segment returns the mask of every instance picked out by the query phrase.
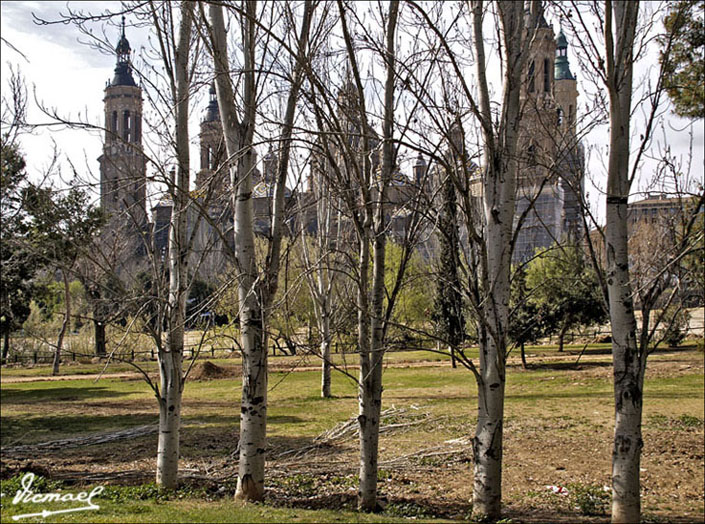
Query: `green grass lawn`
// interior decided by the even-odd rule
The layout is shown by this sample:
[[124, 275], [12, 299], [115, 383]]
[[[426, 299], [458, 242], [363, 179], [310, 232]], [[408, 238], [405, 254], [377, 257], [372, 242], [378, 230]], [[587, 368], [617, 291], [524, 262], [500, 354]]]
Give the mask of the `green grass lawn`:
[[[609, 483], [609, 463], [613, 414], [610, 355], [597, 346], [578, 370], [568, 366], [581, 348], [571, 347], [563, 360], [538, 361], [554, 352], [530, 348], [536, 367], [525, 371], [515, 365], [509, 368], [506, 393], [505, 452], [505, 497], [508, 515], [518, 521], [538, 510], [569, 518], [576, 507], [547, 497], [544, 485], [563, 482], [589, 490]], [[261, 505], [238, 506], [229, 496], [197, 485], [168, 496], [141, 496], [151, 488], [140, 483], [130, 488], [111, 487], [112, 495], [96, 498], [101, 511], [69, 514], [36, 521], [81, 522], [395, 522], [414, 517], [429, 521], [447, 504], [459, 507], [452, 519], [467, 515], [471, 484], [471, 464], [461, 456], [458, 460], [432, 456], [401, 466], [385, 466], [380, 488], [390, 496], [390, 507], [380, 515], [359, 515], [348, 504], [334, 509], [308, 509], [307, 497], [316, 497], [320, 488], [345, 496], [354, 493], [356, 444], [354, 439], [332, 447], [328, 459], [300, 474], [297, 463], [273, 463], [279, 472], [268, 481], [269, 487], [297, 498], [293, 508], [279, 498]], [[704, 397], [703, 354], [693, 351], [654, 354], [647, 369], [644, 416], [644, 511], [663, 521], [686, 515], [703, 520], [703, 480], [702, 453]], [[156, 423], [157, 415], [156, 399], [142, 380], [87, 379], [3, 383], [0, 390], [1, 446], [29, 444]], [[394, 406], [424, 415], [419, 424], [380, 437], [380, 458], [382, 462], [473, 435], [476, 409], [476, 387], [471, 372], [436, 360], [436, 365], [394, 367], [400, 364], [447, 357], [420, 352], [389, 353], [384, 374], [383, 409]], [[342, 374], [334, 374], [332, 399], [320, 399], [320, 376], [317, 371], [271, 372], [269, 379], [268, 439], [272, 454], [309, 445], [316, 436], [357, 414], [356, 383]], [[237, 436], [240, 384], [237, 378], [187, 382], [183, 399], [182, 467], [218, 472], [230, 463]], [[152, 435], [127, 441], [63, 451], [57, 455], [30, 459], [36, 464], [65, 474], [95, 465], [109, 469], [142, 467], [149, 476], [153, 474], [156, 437]], [[34, 504], [11, 505], [12, 492], [2, 499], [2, 522], [9, 522], [12, 515], [32, 511]], [[64, 491], [79, 491], [82, 486], [64, 485]], [[75, 366], [87, 374], [97, 366]], [[238, 361], [230, 359], [215, 363], [233, 366]], [[3, 481], [3, 491], [13, 486]]]
[[[136, 368], [128, 362], [112, 361], [106, 368], [104, 363], [91, 363], [85, 358], [80, 362], [72, 362], [68, 356], [60, 369], [60, 375], [74, 375], [106, 373], [136, 373]], [[450, 356], [429, 351], [418, 350], [414, 351], [389, 351], [384, 358], [388, 363], [413, 362], [431, 362], [450, 361]], [[555, 345], [526, 346], [528, 358], [561, 357], [569, 360], [582, 351], [584, 345], [566, 345], [564, 354], [558, 353]], [[37, 365], [16, 365], [1, 368], [2, 377], [31, 377], [50, 376], [51, 364], [39, 364]], [[270, 361], [273, 365], [290, 367], [319, 365], [320, 360], [312, 355], [285, 356], [278, 353], [276, 356], [270, 356]], [[210, 353], [206, 350], [199, 355], [199, 360], [208, 360], [220, 366], [238, 366], [240, 362], [239, 358], [222, 358], [221, 354], [214, 358], [210, 357]], [[334, 353], [331, 360], [337, 365], [357, 365], [357, 355], [353, 353]], [[591, 344], [586, 347], [584, 357], [603, 355], [610, 352], [610, 344]], [[157, 373], [158, 369], [156, 361], [136, 361], [135, 363], [149, 373]], [[477, 347], [466, 348], [466, 354], [472, 358], [477, 358]], [[519, 357], [519, 349], [511, 352], [510, 357]]]

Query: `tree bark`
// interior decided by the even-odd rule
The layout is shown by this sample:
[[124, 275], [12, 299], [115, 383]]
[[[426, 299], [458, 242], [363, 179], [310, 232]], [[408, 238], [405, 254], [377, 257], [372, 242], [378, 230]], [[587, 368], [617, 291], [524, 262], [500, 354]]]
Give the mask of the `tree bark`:
[[525, 344], [523, 341], [520, 346], [520, 350], [522, 366], [522, 369], [526, 370], [528, 369], [527, 360], [526, 362]]
[[10, 344], [10, 333], [9, 329], [4, 332], [3, 337], [2, 361], [2, 365], [6, 363], [9, 352]]
[[328, 311], [327, 300], [323, 306], [326, 310], [321, 319], [320, 325], [321, 341], [320, 350], [322, 359], [321, 378], [321, 398], [329, 398], [332, 396], [331, 391], [331, 345], [330, 322]]
[[94, 324], [94, 337], [95, 355], [98, 357], [104, 357], [106, 354], [106, 335], [105, 324], [103, 320], [94, 318], [93, 320]]
[[[358, 419], [360, 432], [360, 486], [358, 496], [358, 507], [364, 511], [378, 511], [377, 491], [379, 430], [382, 396], [382, 380], [384, 345], [384, 310], [386, 231], [385, 203], [387, 196], [387, 188], [395, 162], [395, 148], [393, 142], [394, 116], [395, 44], [399, 5], [399, 1], [392, 1], [389, 5], [388, 25], [386, 32], [386, 67], [381, 176], [375, 209], [373, 247], [373, 268], [370, 309], [360, 309], [361, 314], [365, 316], [369, 315], [370, 344], [360, 354], [359, 413]], [[362, 251], [366, 258], [367, 242], [363, 237]], [[361, 294], [367, 294], [367, 286], [359, 288]]]
[[526, 60], [527, 38], [525, 34], [523, 3], [497, 3], [506, 63], [504, 68], [502, 113], [499, 129], [495, 137], [487, 79], [482, 25], [483, 3], [475, 0], [472, 4], [474, 44], [477, 56], [479, 104], [478, 115], [481, 119], [483, 143], [483, 244], [484, 254], [481, 265], [484, 300], [478, 311], [480, 318], [480, 366], [476, 379], [478, 387], [478, 419], [473, 443], [474, 471], [473, 500], [473, 517], [480, 519], [498, 520], [501, 515], [501, 492], [503, 417], [510, 293], [511, 247], [517, 165], [516, 150], [521, 117], [520, 104], [521, 73]]
[[178, 486], [179, 442], [181, 405], [184, 382], [182, 366], [184, 347], [186, 303], [188, 287], [188, 261], [189, 249], [187, 239], [187, 214], [189, 202], [190, 166], [188, 123], [189, 113], [190, 84], [188, 69], [193, 17], [193, 4], [182, 1], [178, 38], [174, 57], [175, 83], [173, 94], [175, 99], [175, 122], [176, 126], [175, 143], [177, 162], [176, 179], [172, 188], [173, 209], [169, 237], [169, 293], [167, 306], [168, 316], [168, 328], [166, 346], [158, 352], [160, 376], [159, 404], [160, 410], [156, 482], [164, 488], [173, 489]]
[[607, 265], [606, 275], [612, 331], [612, 345], [615, 407], [615, 423], [612, 468], [612, 522], [619, 523], [640, 522], [640, 457], [642, 446], [641, 424], [646, 348], [639, 351], [636, 334], [636, 324], [630, 283], [627, 223], [627, 202], [630, 189], [629, 162], [631, 102], [632, 90], [633, 49], [638, 13], [638, 3], [622, 1], [613, 2], [606, 0], [605, 12], [606, 78], [610, 103], [610, 140], [606, 205], [607, 224], [605, 234]]
[[237, 274], [243, 368], [242, 391], [240, 414], [239, 471], [235, 499], [254, 502], [264, 499], [264, 477], [266, 433], [267, 387], [267, 354], [261, 298], [257, 294], [256, 283], [258, 275], [255, 254], [252, 191], [252, 172], [254, 168], [253, 136], [254, 132], [256, 103], [255, 78], [255, 32], [256, 2], [245, 2], [246, 15], [242, 20], [244, 67], [243, 71], [244, 81], [243, 97], [244, 113], [241, 122], [234, 102], [234, 94], [229, 75], [230, 71], [222, 6], [215, 4], [208, 6], [211, 25], [211, 50], [213, 55], [217, 98], [221, 112], [227, 155], [231, 163], [232, 202], [235, 214], [235, 263]]
[[564, 350], [564, 342], [566, 333], [568, 329], [568, 325], [567, 324], [562, 327], [561, 328], [559, 332], [559, 345], [558, 352], [563, 352]]
[[65, 308], [64, 315], [65, 317], [58, 336], [53, 360], [52, 371], [52, 376], [58, 375], [59, 371], [62, 348], [65, 335], [70, 326], [71, 306], [70, 285], [67, 272], [65, 268], [61, 269], [64, 286]]

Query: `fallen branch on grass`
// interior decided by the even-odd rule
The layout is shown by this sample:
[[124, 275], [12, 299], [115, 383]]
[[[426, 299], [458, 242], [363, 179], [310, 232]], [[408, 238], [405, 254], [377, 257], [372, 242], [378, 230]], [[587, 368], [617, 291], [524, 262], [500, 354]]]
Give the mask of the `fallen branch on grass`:
[[[352, 417], [347, 420], [322, 433], [313, 439], [313, 443], [302, 448], [286, 450], [276, 455], [272, 458], [281, 458], [287, 456], [299, 458], [308, 453], [325, 447], [333, 443], [352, 439], [358, 436], [358, 417]], [[427, 421], [430, 416], [427, 412], [420, 411], [418, 406], [413, 405], [408, 408], [397, 408], [393, 406], [381, 412], [380, 417], [380, 434], [387, 432], [403, 429], [421, 424]], [[412, 420], [400, 422], [396, 421], [396, 417], [407, 417]]]
[[106, 432], [57, 440], [28, 445], [23, 445], [1, 448], [0, 453], [5, 457], [31, 455], [38, 453], [49, 451], [57, 451], [66, 449], [92, 445], [96, 445], [137, 438], [158, 432], [158, 424], [151, 424], [149, 425], [139, 426], [112, 432]]

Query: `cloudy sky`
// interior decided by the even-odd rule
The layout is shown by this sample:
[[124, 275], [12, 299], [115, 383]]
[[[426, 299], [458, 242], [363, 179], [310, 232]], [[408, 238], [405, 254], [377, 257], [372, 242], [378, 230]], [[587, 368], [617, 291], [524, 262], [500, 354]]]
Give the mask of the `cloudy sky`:
[[[39, 107], [54, 113], [67, 120], [102, 126], [103, 114], [103, 90], [107, 81], [112, 77], [115, 57], [88, 44], [92, 40], [70, 24], [40, 25], [35, 19], [58, 20], [68, 12], [66, 4], [59, 2], [27, 2], [3, 0], [1, 4], [2, 64], [2, 96], [7, 97], [7, 80], [11, 67], [21, 71], [27, 82], [30, 101], [28, 120], [41, 126], [22, 138], [22, 146], [32, 173], [42, 173], [52, 158], [52, 142], [61, 154], [63, 176], [70, 179], [69, 159], [80, 173], [91, 173], [96, 182], [98, 175], [98, 159], [102, 145], [100, 132], [57, 125]], [[655, 156], [666, 147], [685, 164], [692, 153], [691, 178], [703, 181], [703, 144], [705, 140], [702, 120], [693, 124], [666, 111], [659, 124], [651, 150], [651, 156]], [[586, 187], [597, 207], [602, 200], [599, 189], [604, 183], [608, 126], [602, 126], [586, 137], [585, 144], [589, 152], [589, 170], [594, 183], [588, 182]], [[119, 36], [119, 20], [95, 23], [91, 28], [96, 36], [115, 44]], [[95, 14], [120, 10], [119, 2], [72, 2], [70, 6]], [[634, 191], [657, 190], [647, 182], [656, 165], [654, 161], [647, 161]], [[147, 37], [145, 30], [129, 29], [127, 34], [132, 47], [137, 53]], [[650, 74], [655, 59], [652, 55], [646, 59], [639, 70], [640, 82]], [[195, 111], [192, 136], [196, 136], [200, 111]], [[577, 67], [577, 60], [572, 59], [572, 68], [580, 80], [582, 76]], [[637, 134], [640, 125], [637, 116], [634, 127]], [[579, 83], [579, 90], [583, 93], [584, 87]], [[197, 157], [192, 156], [195, 169]], [[17, 51], [8, 46], [8, 41]], [[644, 195], [635, 195], [634, 200]]]

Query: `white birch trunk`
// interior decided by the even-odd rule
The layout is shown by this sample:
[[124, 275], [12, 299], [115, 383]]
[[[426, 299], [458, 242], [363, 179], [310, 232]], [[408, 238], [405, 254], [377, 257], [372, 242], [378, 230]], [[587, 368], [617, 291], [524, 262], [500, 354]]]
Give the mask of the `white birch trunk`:
[[520, 115], [519, 93], [522, 67], [525, 60], [524, 11], [522, 3], [498, 3], [497, 8], [502, 30], [502, 39], [506, 62], [504, 70], [502, 116], [498, 136], [493, 133], [489, 94], [485, 72], [485, 58], [482, 28], [482, 2], [473, 2], [473, 29], [477, 59], [480, 111], [483, 133], [483, 154], [484, 258], [481, 269], [482, 273], [483, 302], [480, 307], [480, 368], [476, 378], [478, 385], [478, 418], [473, 444], [474, 470], [473, 499], [473, 517], [480, 519], [499, 519], [501, 514], [504, 389], [506, 381], [506, 359], [510, 290], [511, 248], [517, 163], [516, 152]]
[[630, 119], [632, 87], [633, 50], [639, 3], [618, 1], [613, 4], [608, 0], [605, 7], [605, 33], [607, 80], [610, 103], [610, 146], [609, 150], [605, 237], [607, 262], [607, 283], [611, 324], [615, 407], [615, 423], [612, 468], [612, 522], [619, 523], [640, 522], [640, 458], [642, 446], [641, 425], [646, 348], [639, 351], [636, 334], [636, 325], [630, 281], [627, 223], [627, 202], [630, 189], [629, 162]]
[[[379, 433], [382, 396], [382, 380], [384, 345], [384, 310], [386, 230], [385, 204], [387, 197], [387, 187], [395, 165], [395, 147], [393, 143], [394, 117], [394, 85], [396, 60], [395, 49], [396, 27], [399, 9], [399, 1], [392, 1], [389, 5], [388, 26], [386, 30], [386, 73], [381, 174], [374, 220], [373, 257], [373, 270], [370, 309], [361, 310], [365, 315], [370, 314], [369, 328], [371, 338], [365, 355], [361, 349], [361, 362], [359, 392], [360, 482], [358, 497], [358, 505], [361, 510], [374, 511], [378, 510], [377, 491]], [[361, 289], [366, 292], [367, 286]]]
[[159, 408], [160, 412], [156, 480], [158, 485], [170, 489], [177, 488], [178, 482], [179, 444], [181, 404], [184, 383], [182, 369], [184, 345], [186, 303], [188, 284], [187, 210], [189, 201], [190, 165], [188, 128], [189, 108], [189, 81], [188, 68], [193, 15], [192, 4], [184, 1], [181, 5], [181, 17], [177, 44], [174, 57], [176, 121], [175, 145], [178, 166], [173, 188], [173, 207], [169, 241], [169, 265], [168, 328], [166, 344], [158, 353], [160, 377]]
[[247, 15], [242, 22], [244, 59], [244, 115], [241, 123], [234, 102], [234, 94], [229, 75], [229, 66], [225, 27], [222, 6], [214, 4], [209, 5], [212, 54], [214, 61], [216, 91], [222, 118], [227, 155], [230, 160], [232, 198], [235, 215], [235, 262], [237, 274], [242, 355], [243, 359], [242, 393], [240, 410], [239, 473], [235, 499], [247, 501], [261, 501], [264, 496], [264, 477], [266, 434], [267, 385], [267, 362], [266, 341], [263, 329], [263, 314], [260, 298], [255, 287], [258, 274], [255, 255], [252, 190], [252, 172], [254, 168], [253, 136], [255, 123], [256, 100], [254, 70], [256, 2], [246, 2]]

